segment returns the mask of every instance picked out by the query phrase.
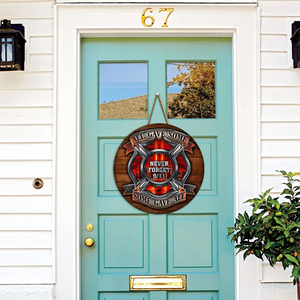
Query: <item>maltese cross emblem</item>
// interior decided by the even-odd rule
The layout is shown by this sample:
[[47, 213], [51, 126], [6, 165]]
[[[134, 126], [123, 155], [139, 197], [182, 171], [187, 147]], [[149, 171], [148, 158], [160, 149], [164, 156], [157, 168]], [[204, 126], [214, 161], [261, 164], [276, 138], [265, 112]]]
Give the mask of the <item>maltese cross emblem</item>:
[[177, 204], [186, 202], [188, 195], [195, 197], [195, 190], [199, 189], [199, 185], [186, 182], [191, 174], [193, 168], [187, 154], [192, 157], [196, 148], [200, 151], [198, 147], [188, 134], [181, 131], [175, 130], [173, 126], [152, 128], [135, 132], [128, 137], [129, 141], [122, 144], [122, 148], [125, 149], [125, 155], [130, 157], [127, 164], [127, 173], [132, 182], [122, 185], [123, 192], [123, 196], [132, 198], [130, 202], [138, 204], [137, 208], [145, 207], [156, 210], [156, 213], [165, 213], [159, 211], [167, 209]]

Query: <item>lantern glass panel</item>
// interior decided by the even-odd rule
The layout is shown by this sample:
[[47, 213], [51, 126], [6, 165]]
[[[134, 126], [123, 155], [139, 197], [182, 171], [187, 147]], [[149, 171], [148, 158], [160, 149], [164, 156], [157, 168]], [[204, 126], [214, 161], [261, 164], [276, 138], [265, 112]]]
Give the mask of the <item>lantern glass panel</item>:
[[5, 43], [1, 43], [1, 61], [4, 62], [5, 60], [6, 53], [5, 48]]
[[9, 43], [9, 40], [12, 41], [11, 37], [10, 39], [7, 39], [7, 61], [11, 61], [13, 60], [12, 49], [12, 42]]
[[1, 38], [1, 62], [9, 62], [13, 61], [13, 50], [12, 43], [12, 39], [11, 37], [9, 38]]

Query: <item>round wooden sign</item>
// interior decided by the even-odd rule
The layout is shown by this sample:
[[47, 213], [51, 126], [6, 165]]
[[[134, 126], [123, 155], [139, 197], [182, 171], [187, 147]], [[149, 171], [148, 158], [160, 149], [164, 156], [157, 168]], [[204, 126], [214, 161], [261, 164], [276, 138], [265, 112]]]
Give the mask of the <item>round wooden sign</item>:
[[128, 135], [123, 141], [117, 151], [114, 163], [114, 174], [116, 183], [120, 192], [127, 201], [136, 208], [149, 213], [160, 214], [169, 213], [177, 210], [188, 204], [196, 195], [202, 183], [204, 174], [204, 163], [202, 154], [196, 142], [185, 132], [179, 128], [165, 124], [152, 124], [137, 129]]

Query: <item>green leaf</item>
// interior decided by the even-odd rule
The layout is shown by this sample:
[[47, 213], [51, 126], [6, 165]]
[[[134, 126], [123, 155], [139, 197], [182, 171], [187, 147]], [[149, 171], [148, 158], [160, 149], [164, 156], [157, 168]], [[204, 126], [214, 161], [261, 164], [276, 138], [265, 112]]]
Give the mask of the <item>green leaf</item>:
[[284, 255], [288, 260], [292, 262], [298, 266], [299, 266], [299, 263], [297, 259], [291, 255], [287, 254], [284, 254]]
[[267, 249], [268, 249], [273, 245], [277, 243], [272, 241], [268, 243], [267, 244], [265, 247]]
[[245, 201], [244, 203], [252, 203], [260, 200], [257, 198], [253, 198], [255, 199], [250, 199]]
[[282, 260], [282, 265], [284, 269], [285, 270], [290, 264], [289, 260], [285, 258]]
[[280, 219], [276, 217], [274, 217], [274, 219], [276, 222], [278, 224], [284, 227], [286, 227], [284, 222]]
[[272, 219], [274, 214], [272, 212], [272, 214], [266, 217], [263, 221], [263, 223], [266, 223]]
[[228, 232], [227, 233], [227, 238], [236, 230], [232, 227], [227, 228]]
[[262, 211], [258, 216], [257, 221], [258, 221], [263, 217], [266, 212], [267, 211]]
[[290, 277], [294, 277], [293, 284], [295, 285], [298, 278], [299, 278], [300, 272], [300, 268], [296, 266], [294, 266], [292, 272], [292, 276]]
[[245, 222], [245, 220], [242, 214], [239, 213], [238, 218], [240, 220], [240, 224], [243, 225]]
[[273, 188], [269, 188], [271, 189], [266, 190], [262, 196], [262, 198], [265, 198], [270, 192]]
[[276, 240], [279, 240], [285, 237], [284, 235], [281, 235], [277, 237]]
[[244, 247], [240, 249], [236, 252], [236, 255], [240, 253], [242, 251], [246, 249], [248, 249]]
[[279, 172], [283, 175], [287, 175], [287, 174], [284, 170], [278, 171], [280, 170], [276, 170], [276, 172]]
[[255, 249], [255, 253], [254, 251], [255, 256], [261, 259], [262, 259], [262, 255], [259, 249]]
[[247, 223], [249, 224], [249, 216], [247, 212], [245, 211], [244, 213], [244, 217]]

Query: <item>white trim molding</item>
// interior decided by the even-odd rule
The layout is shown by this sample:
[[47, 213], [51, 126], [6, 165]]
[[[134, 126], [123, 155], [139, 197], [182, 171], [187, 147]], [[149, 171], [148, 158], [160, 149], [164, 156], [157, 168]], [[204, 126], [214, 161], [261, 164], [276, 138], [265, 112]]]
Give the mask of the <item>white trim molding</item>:
[[[57, 300], [80, 300], [79, 276], [80, 238], [79, 233], [80, 189], [80, 166], [79, 162], [80, 150], [80, 39], [85, 36], [100, 37], [138, 37], [163, 36], [186, 37], [190, 36], [201, 37], [206, 36], [219, 37], [232, 36], [233, 69], [233, 83], [235, 158], [235, 183], [236, 211], [245, 210], [241, 203], [259, 192], [258, 182], [259, 176], [259, 140], [257, 128], [259, 124], [259, 105], [257, 97], [259, 86], [257, 67], [258, 53], [258, 38], [257, 5], [250, 3], [236, 6], [189, 4], [170, 4], [176, 8], [168, 23], [169, 28], [161, 28], [159, 24], [164, 20], [159, 20], [150, 28], [145, 28], [141, 23], [141, 12], [150, 4], [122, 4], [122, 10], [119, 5], [109, 4], [60, 5], [63, 1], [57, 1], [57, 68], [56, 72], [57, 102], [56, 134], [57, 138], [56, 173], [56, 219], [57, 223], [56, 240], [57, 253], [56, 262], [56, 294]], [[237, 300], [251, 300], [260, 298], [260, 263], [255, 259], [248, 259], [244, 263], [238, 255], [236, 266], [236, 280]], [[152, 9], [158, 9], [161, 5], [151, 4]]]

